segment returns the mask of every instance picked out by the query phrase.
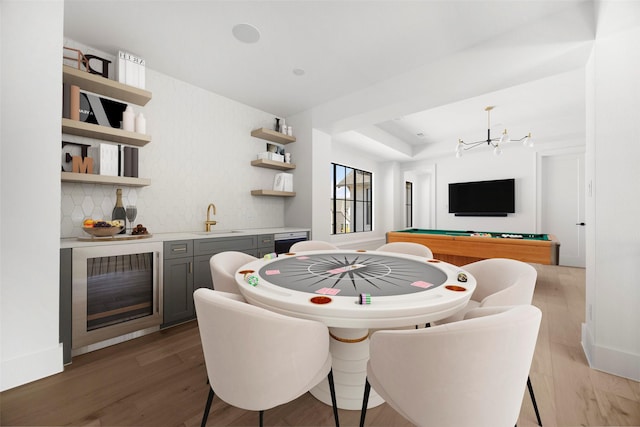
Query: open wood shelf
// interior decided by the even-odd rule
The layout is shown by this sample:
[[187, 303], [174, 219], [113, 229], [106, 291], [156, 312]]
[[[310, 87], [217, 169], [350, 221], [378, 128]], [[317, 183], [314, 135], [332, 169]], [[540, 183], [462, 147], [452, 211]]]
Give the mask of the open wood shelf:
[[113, 142], [134, 146], [141, 147], [151, 142], [151, 136], [146, 134], [142, 134], [104, 126], [63, 118], [62, 119], [62, 133], [98, 139]]
[[266, 168], [280, 170], [291, 170], [297, 167], [293, 164], [276, 161], [265, 159], [259, 159], [251, 161], [251, 165], [253, 166]]
[[293, 197], [297, 194], [294, 192], [275, 191], [273, 190], [252, 190], [251, 193], [254, 196], [264, 196], [285, 197]]
[[114, 176], [91, 174], [77, 173], [69, 172], [61, 172], [61, 181], [64, 182], [87, 183], [94, 184], [114, 184], [135, 187], [141, 187], [150, 185], [151, 183], [150, 179], [142, 178]]
[[101, 75], [93, 74], [69, 66], [63, 65], [63, 82], [78, 86], [84, 90], [131, 103], [142, 106], [146, 105], [152, 98], [151, 92], [102, 77]]
[[286, 144], [291, 143], [296, 141], [296, 137], [286, 135], [282, 133], [269, 129], [265, 128], [259, 128], [251, 131], [251, 136], [252, 136], [280, 144]]

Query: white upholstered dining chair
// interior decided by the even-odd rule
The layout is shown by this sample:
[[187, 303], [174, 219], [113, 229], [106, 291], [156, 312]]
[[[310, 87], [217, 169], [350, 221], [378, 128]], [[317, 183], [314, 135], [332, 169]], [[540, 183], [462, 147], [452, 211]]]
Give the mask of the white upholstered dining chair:
[[370, 386], [393, 408], [406, 419], [418, 426], [456, 427], [461, 426], [515, 426], [519, 415], [524, 389], [534, 352], [541, 318], [541, 310], [531, 305], [494, 308], [484, 316], [423, 329], [377, 331], [370, 337], [370, 351], [360, 425], [364, 425]]
[[305, 241], [295, 242], [291, 247], [289, 252], [299, 252], [317, 250], [337, 250], [338, 247], [330, 243], [325, 241], [315, 240], [309, 240]]
[[[468, 304], [464, 309], [450, 317], [436, 322], [438, 324], [450, 323], [465, 318], [469, 312], [477, 308], [484, 308], [517, 305], [531, 305], [537, 277], [537, 270], [529, 264], [519, 261], [510, 259], [494, 258], [479, 261], [460, 267], [472, 274], [477, 282], [476, 288]], [[530, 378], [528, 376], [527, 385], [539, 427], [542, 423]]]
[[210, 389], [201, 424], [205, 426], [215, 393], [223, 401], [233, 406], [252, 411], [259, 411], [259, 422], [262, 427], [264, 411], [296, 399], [328, 377], [336, 427], [339, 423], [331, 365], [332, 359], [329, 350], [329, 335], [327, 327], [320, 322], [286, 316], [245, 303], [239, 295], [221, 292], [205, 288], [199, 288], [194, 293], [194, 301]]
[[213, 285], [214, 289], [218, 291], [240, 294], [235, 278], [235, 273], [238, 268], [258, 258], [242, 252], [232, 251], [226, 251], [213, 255], [210, 259], [210, 267]]
[[471, 263], [461, 267], [475, 278], [477, 283], [476, 288], [468, 304], [464, 309], [445, 319], [439, 320], [437, 324], [449, 323], [453, 321], [462, 320], [467, 312], [477, 307], [523, 305], [531, 305], [537, 277], [537, 272], [535, 268], [528, 264], [517, 260], [500, 258], [492, 258]]
[[383, 245], [375, 250], [379, 251], [401, 253], [419, 256], [431, 259], [433, 255], [432, 251], [426, 246], [418, 243], [410, 242], [391, 242]]

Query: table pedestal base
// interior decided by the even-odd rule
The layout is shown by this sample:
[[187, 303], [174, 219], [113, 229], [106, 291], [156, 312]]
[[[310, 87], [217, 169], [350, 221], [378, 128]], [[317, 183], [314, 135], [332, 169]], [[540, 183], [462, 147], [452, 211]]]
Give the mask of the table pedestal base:
[[[369, 357], [369, 329], [355, 329], [329, 328], [331, 337], [330, 344], [330, 350], [332, 357], [332, 367], [338, 407], [342, 409], [355, 410], [361, 410], [366, 376], [366, 368]], [[332, 405], [328, 383], [326, 379], [309, 392], [319, 400], [328, 405]], [[383, 399], [371, 388], [368, 405], [369, 409], [384, 403]]]

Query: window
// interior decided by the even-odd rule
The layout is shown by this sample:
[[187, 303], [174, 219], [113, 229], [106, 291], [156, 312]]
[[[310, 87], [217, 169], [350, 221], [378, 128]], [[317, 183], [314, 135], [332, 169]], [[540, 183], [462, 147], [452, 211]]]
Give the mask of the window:
[[341, 234], [368, 231], [372, 231], [372, 173], [341, 165], [332, 163], [331, 168], [332, 183], [331, 206], [331, 234]]
[[412, 182], [407, 181], [405, 184], [405, 228], [409, 228], [413, 226], [412, 221], [413, 201], [412, 192]]

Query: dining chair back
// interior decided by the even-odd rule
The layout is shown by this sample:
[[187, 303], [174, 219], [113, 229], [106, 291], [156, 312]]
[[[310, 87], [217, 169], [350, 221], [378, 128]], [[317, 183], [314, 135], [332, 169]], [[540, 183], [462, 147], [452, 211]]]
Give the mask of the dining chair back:
[[541, 317], [541, 310], [531, 305], [495, 308], [490, 315], [422, 329], [377, 331], [370, 337], [370, 352], [360, 426], [364, 425], [368, 395], [371, 387], [394, 409], [412, 423], [418, 426], [514, 426], [518, 419], [525, 385], [535, 348]]
[[225, 251], [213, 255], [210, 259], [210, 267], [213, 285], [213, 288], [218, 291], [240, 294], [235, 278], [235, 273], [238, 268], [258, 258], [242, 252], [232, 251]]
[[290, 248], [290, 252], [299, 252], [317, 250], [337, 250], [338, 247], [330, 243], [325, 241], [315, 240], [307, 240], [294, 243]]
[[245, 410], [260, 411], [260, 426], [265, 410], [294, 400], [328, 377], [334, 411], [335, 423], [339, 424], [331, 367], [332, 359], [329, 350], [329, 335], [327, 327], [320, 322], [286, 316], [245, 303], [239, 295], [221, 292], [205, 288], [199, 288], [193, 294], [208, 379], [211, 386], [202, 422], [205, 426], [214, 393], [222, 400], [231, 405]]
[[391, 242], [383, 245], [375, 250], [379, 251], [401, 253], [419, 256], [431, 259], [433, 258], [433, 254], [431, 250], [426, 246], [418, 243], [410, 242]]
[[498, 306], [527, 305], [531, 304], [537, 278], [537, 270], [529, 264], [517, 260], [498, 258], [490, 258], [465, 265], [460, 268], [471, 274], [476, 280], [476, 287], [466, 307], [448, 318], [440, 320], [436, 324], [448, 323], [463, 319], [467, 311], [479, 307]]
[[[537, 270], [529, 264], [520, 261], [509, 259], [494, 258], [478, 261], [461, 267], [473, 275], [477, 284], [469, 302], [464, 309], [450, 317], [436, 322], [439, 324], [448, 323], [466, 318], [470, 311], [479, 308], [485, 308], [516, 305], [531, 305], [537, 278]], [[530, 377], [527, 377], [527, 386], [537, 420], [538, 425], [543, 426]]]
[[475, 277], [478, 284], [471, 299], [479, 302], [481, 306], [494, 306], [531, 304], [537, 278], [537, 272], [535, 268], [528, 264], [517, 260], [497, 258], [478, 261], [461, 267]]

